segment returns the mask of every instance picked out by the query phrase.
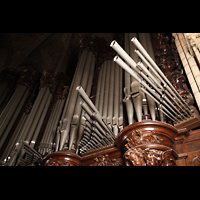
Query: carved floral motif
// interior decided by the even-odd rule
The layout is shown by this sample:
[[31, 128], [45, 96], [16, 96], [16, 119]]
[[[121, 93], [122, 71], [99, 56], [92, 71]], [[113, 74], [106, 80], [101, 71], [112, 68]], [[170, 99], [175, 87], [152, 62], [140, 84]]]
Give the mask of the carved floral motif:
[[141, 148], [135, 147], [137, 148], [132, 148], [126, 151], [124, 155], [124, 161], [126, 166], [173, 166], [175, 165], [175, 161], [173, 157], [171, 156], [172, 150], [166, 150], [166, 151], [154, 149], [147, 148], [143, 150]]
[[101, 155], [94, 158], [95, 162], [96, 163], [93, 163], [89, 166], [120, 166], [121, 164], [120, 162], [115, 159], [109, 159], [109, 155], [107, 154], [103, 155]]
[[155, 134], [157, 133], [154, 131], [147, 132], [143, 133], [141, 131], [137, 130], [135, 131], [133, 131], [131, 136], [130, 138], [126, 138], [127, 144], [125, 146], [125, 150], [130, 149], [130, 148], [141, 144], [154, 143], [159, 144], [165, 141], [159, 136]]
[[155, 131], [151, 131], [147, 132], [148, 131], [142, 132], [138, 130], [137, 130], [132, 132], [131, 137], [125, 139], [127, 143], [125, 144], [125, 148], [123, 148], [127, 151], [124, 153], [124, 161], [126, 166], [173, 166], [175, 165], [175, 161], [173, 157], [172, 155], [171, 157], [172, 149], [166, 150], [161, 150], [149, 148], [142, 149], [137, 145], [148, 144], [161, 144], [165, 141], [164, 140], [161, 136], [157, 135]]

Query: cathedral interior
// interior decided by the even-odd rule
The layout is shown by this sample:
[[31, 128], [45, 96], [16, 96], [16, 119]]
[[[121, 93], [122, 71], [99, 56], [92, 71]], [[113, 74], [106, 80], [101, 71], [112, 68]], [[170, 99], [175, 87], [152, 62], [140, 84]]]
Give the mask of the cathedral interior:
[[200, 33], [0, 33], [0, 166], [6, 166], [200, 166]]

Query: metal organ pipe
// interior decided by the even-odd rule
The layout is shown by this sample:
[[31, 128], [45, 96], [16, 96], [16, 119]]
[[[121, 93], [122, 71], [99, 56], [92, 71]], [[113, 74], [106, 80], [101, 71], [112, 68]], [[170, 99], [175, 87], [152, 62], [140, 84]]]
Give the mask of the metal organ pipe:
[[8, 126], [1, 126], [1, 132], [5, 131], [4, 132], [3, 135], [0, 140], [0, 149], [2, 148], [3, 144], [5, 141], [11, 129], [21, 110], [21, 109], [23, 106], [28, 94], [28, 88], [27, 90], [26, 86], [22, 86], [22, 87], [26, 87], [25, 88], [21, 94], [18, 99], [17, 98], [15, 102], [16, 106], [15, 104], [16, 107], [14, 111], [13, 109], [11, 113], [10, 111], [11, 117], [9, 118], [9, 122], [3, 122]]
[[[147, 96], [148, 106], [151, 116], [151, 118], [154, 122], [156, 118], [155, 113], [155, 103], [152, 99]], [[144, 48], [148, 50], [149, 53], [149, 46], [150, 46], [152, 45], [147, 45], [147, 36], [146, 38], [147, 34], [145, 33], [139, 33], [139, 36], [141, 43], [144, 47]]]
[[[61, 121], [62, 123], [60, 131], [61, 135], [60, 142], [59, 151], [63, 148], [65, 143], [68, 143], [69, 147], [69, 151], [73, 146], [74, 143], [76, 146], [78, 139], [79, 141], [83, 130], [78, 129], [82, 116], [81, 112], [80, 99], [77, 92], [76, 91], [76, 87], [79, 85], [83, 85], [84, 89], [89, 93], [90, 93], [92, 85], [93, 73], [94, 75], [95, 59], [94, 54], [90, 51], [84, 50], [81, 55], [78, 62], [76, 71], [71, 85], [70, 90], [65, 106], [62, 116]], [[78, 116], [79, 120], [75, 120], [76, 124], [75, 126], [74, 122], [73, 117], [77, 119], [78, 118], [74, 116]], [[70, 132], [71, 127], [72, 128], [72, 132]], [[76, 130], [75, 128], [76, 125]]]
[[[72, 121], [73, 130], [74, 131], [70, 132], [69, 149], [70, 151], [72, 147], [73, 142], [75, 145], [76, 143], [76, 134], [79, 123], [79, 121], [81, 113], [81, 108], [80, 104], [81, 98], [82, 97], [78, 96], [76, 102], [75, 110], [74, 111]], [[87, 61], [86, 60], [84, 71], [81, 82], [80, 84], [81, 84], [83, 88], [86, 88], [88, 84], [87, 84], [89, 77], [90, 72], [92, 75], [94, 71], [95, 59], [93, 54], [90, 50], [90, 52], [88, 52]], [[74, 124], [75, 122], [76, 124], [76, 125]], [[91, 91], [91, 88], [90, 89]], [[77, 127], [74, 127], [75, 126]]]
[[[191, 116], [192, 115], [189, 107], [182, 98], [170, 82], [159, 68], [155, 62], [153, 60], [142, 46], [137, 39], [137, 38], [133, 37], [135, 38], [131, 38], [133, 39], [131, 40], [140, 51], [147, 59], [154, 68], [159, 74], [162, 78], [159, 78], [159, 75], [158, 77], [163, 83], [165, 85], [169, 84], [168, 85], [172, 88], [170, 89], [166, 87], [171, 94], [175, 96], [175, 97], [188, 112]], [[178, 99], [176, 96], [176, 95], [179, 97]], [[152, 71], [152, 68], [151, 69]]]
[[[59, 150], [62, 150], [65, 143], [68, 138], [70, 129], [70, 124], [73, 116], [73, 112], [75, 107], [75, 103], [77, 98], [77, 94], [78, 93], [74, 92], [76, 87], [80, 84], [84, 69], [85, 64], [87, 57], [88, 51], [86, 50], [84, 50], [81, 55], [80, 60], [80, 62], [78, 62], [76, 73], [73, 79], [73, 82], [71, 86], [65, 106], [61, 119], [63, 121], [66, 115], [66, 122], [65, 126], [61, 127], [63, 128], [63, 132], [62, 130], [60, 140], [60, 145]], [[70, 101], [70, 105], [69, 103]]]
[[[184, 104], [180, 101], [182, 100], [187, 108], [186, 108], [188, 112], [188, 110], [189, 106], [184, 101], [181, 97], [179, 98], [180, 95], [176, 96], [177, 91], [175, 91], [175, 90], [171, 84], [172, 83], [168, 84], [169, 81], [167, 79], [164, 75], [159, 68], [154, 66], [159, 73], [159, 75], [155, 71], [151, 65], [143, 58], [141, 59], [146, 61], [145, 62], [152, 70], [154, 74], [155, 78], [151, 75], [150, 75], [150, 71], [147, 71], [145, 67], [140, 62], [137, 64], [133, 61], [123, 49], [118, 45], [116, 41], [112, 41], [110, 46], [131, 66], [131, 68], [123, 61], [118, 57], [120, 56], [116, 56], [113, 60], [117, 63], [127, 72], [132, 76], [140, 83], [142, 87], [140, 89], [147, 94], [150, 98], [158, 103], [160, 107], [159, 109], [161, 112], [163, 107], [166, 110], [162, 112], [168, 116], [170, 116], [165, 112], [169, 113], [168, 109], [172, 113], [170, 118], [174, 121], [179, 122], [179, 118], [182, 122], [182, 120], [187, 119], [184, 114], [189, 115], [190, 116], [192, 116], [191, 111], [187, 113], [177, 102], [178, 101], [182, 105]], [[156, 65], [155, 63], [150, 57], [139, 42], [138, 42], [137, 38], [134, 37], [131, 41], [132, 41], [149, 61], [152, 65]], [[177, 109], [174, 105], [169, 99], [170, 97], [176, 105], [181, 109]], [[164, 84], [163, 88], [160, 84], [157, 79], [158, 79]], [[155, 91], [152, 90], [149, 86], [149, 85], [155, 89]], [[154, 111], [153, 115], [155, 114], [155, 110], [156, 109], [152, 109], [152, 113]], [[183, 115], [180, 110], [184, 111]], [[148, 78], [148, 74], [151, 78], [151, 79]], [[148, 91], [144, 90], [145, 87]], [[177, 117], [173, 117], [174, 114]], [[172, 91], [173, 88], [175, 92]], [[144, 74], [143, 72], [142, 70], [144, 70]], [[162, 79], [164, 76], [164, 80]], [[170, 85], [170, 89], [168, 85]], [[165, 94], [166, 92], [167, 96]], [[167, 80], [166, 82], [164, 81]], [[170, 92], [171, 94], [168, 93]]]

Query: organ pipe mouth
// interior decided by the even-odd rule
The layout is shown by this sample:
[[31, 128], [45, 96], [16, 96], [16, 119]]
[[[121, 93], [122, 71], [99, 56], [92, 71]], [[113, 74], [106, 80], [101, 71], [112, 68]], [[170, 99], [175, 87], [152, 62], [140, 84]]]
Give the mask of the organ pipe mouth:
[[110, 45], [110, 47], [114, 46], [114, 45], [116, 41], [117, 40], [113, 40]]

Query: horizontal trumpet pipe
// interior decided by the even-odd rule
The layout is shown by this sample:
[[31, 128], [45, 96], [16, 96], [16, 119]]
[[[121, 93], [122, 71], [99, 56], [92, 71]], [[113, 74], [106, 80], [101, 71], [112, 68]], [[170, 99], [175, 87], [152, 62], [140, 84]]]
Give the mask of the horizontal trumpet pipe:
[[[139, 77], [137, 75], [127, 64], [123, 61], [122, 60], [119, 56], [115, 56], [113, 60], [118, 64], [126, 71], [131, 75], [144, 87], [149, 91], [158, 99], [160, 99], [158, 94], [157, 94], [154, 92], [152, 92], [152, 89]], [[182, 114], [178, 111], [177, 111], [176, 107], [164, 96], [163, 97], [164, 99], [162, 100], [163, 104], [165, 104], [176, 116], [177, 114], [176, 112], [180, 113], [179, 117], [180, 115], [180, 118]], [[174, 110], [164, 101], [167, 99], [168, 103], [174, 108]]]
[[[178, 107], [190, 117], [191, 116], [187, 113], [191, 113], [189, 109], [188, 111], [188, 108], [185, 109], [189, 112], [187, 112], [181, 108], [179, 104], [178, 105], [177, 100], [183, 107], [185, 107], [178, 97], [174, 94], [174, 93], [166, 83], [155, 70], [150, 64], [144, 57], [140, 52], [139, 50], [135, 50], [135, 51], [142, 60], [150, 69], [154, 74], [156, 78], [158, 78], [164, 85], [166, 89], [165, 92], [175, 103]], [[162, 87], [158, 81], [155, 78], [153, 79], [157, 86], [161, 88], [162, 88]], [[148, 71], [148, 75], [149, 77], [151, 73], [147, 70]], [[174, 98], [169, 94], [170, 92], [174, 97]], [[141, 65], [140, 66], [143, 70], [143, 66]], [[176, 98], [177, 101], [175, 101]], [[146, 69], [145, 66], [144, 68]]]
[[[192, 115], [191, 110], [190, 112], [190, 108], [187, 104], [182, 98], [180, 95], [173, 86], [163, 73], [154, 61], [146, 51], [137, 39], [138, 38], [134, 37], [131, 40], [131, 42], [135, 43], [134, 44], [147, 59], [151, 64], [164, 80], [172, 89], [184, 104], [185, 105], [184, 108], [186, 105], [188, 112], [189, 110], [189, 114]], [[172, 96], [174, 94], [173, 92]]]
[[[143, 88], [141, 86], [140, 89], [141, 90], [151, 98], [159, 105], [161, 105], [161, 103], [155, 98], [147, 91]], [[174, 118], [173, 121], [181, 122], [176, 118], [163, 106], [163, 108], [167, 113], [171, 115], [170, 119], [171, 117]], [[161, 109], [161, 111], [162, 111], [162, 110]]]

